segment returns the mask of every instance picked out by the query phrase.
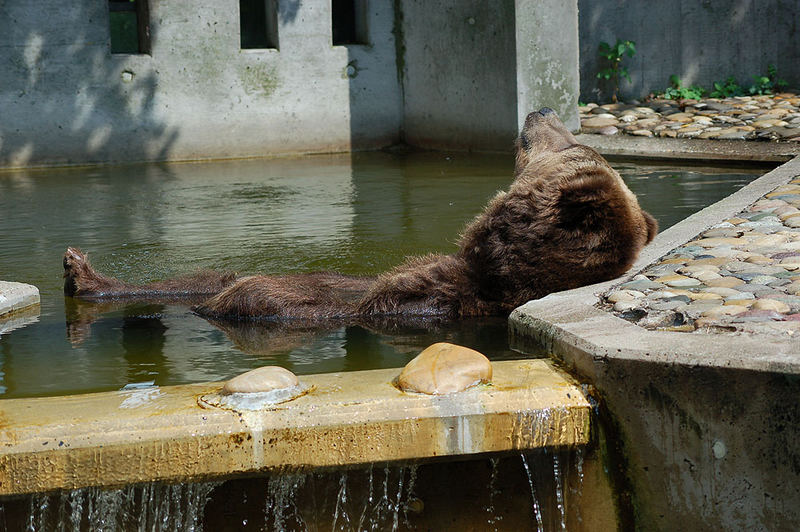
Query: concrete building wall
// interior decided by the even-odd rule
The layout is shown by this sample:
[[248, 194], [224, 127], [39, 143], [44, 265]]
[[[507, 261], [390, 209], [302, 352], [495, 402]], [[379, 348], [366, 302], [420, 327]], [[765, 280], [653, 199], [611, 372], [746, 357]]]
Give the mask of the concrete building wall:
[[515, 24], [514, 0], [487, 2], [479, 0], [447, 0], [440, 2], [426, 2], [422, 0], [401, 0], [404, 52], [401, 62], [404, 75], [404, 135], [409, 144], [436, 148], [485, 149], [510, 149], [517, 133]]
[[12, 1], [0, 3], [0, 166], [24, 166], [33, 164], [234, 157], [293, 152], [335, 151], [382, 146], [397, 141], [401, 107], [396, 71], [392, 1], [374, 0], [369, 3], [368, 22], [370, 45], [331, 46], [330, 2], [325, 0], [279, 1], [278, 26], [279, 49], [240, 50], [239, 5], [236, 0], [191, 3], [150, 0], [152, 47], [150, 55], [110, 54], [108, 9], [104, 1], [79, 0], [65, 4], [52, 0]]
[[617, 39], [635, 41], [637, 52], [633, 58], [625, 57], [623, 63], [629, 70], [632, 82], [621, 81], [621, 98], [637, 98], [668, 87], [670, 76], [676, 73], [685, 85], [698, 84], [708, 87], [733, 75], [742, 86], [749, 87], [753, 82], [752, 76], [766, 74], [768, 64], [775, 64], [779, 75], [795, 88], [800, 87], [800, 48], [797, 44], [800, 0], [682, 0], [675, 2], [645, 2], [633, 0], [579, 0], [580, 24], [580, 52], [581, 100], [586, 101], [610, 101], [612, 86], [596, 78], [597, 72], [606, 66], [597, 56], [597, 47], [602, 40], [613, 45]]
[[577, 0], [539, 0], [535, 2], [516, 0], [516, 39], [518, 128], [522, 127], [527, 113], [542, 107], [549, 107], [555, 110], [568, 128], [576, 132], [580, 127], [577, 109], [579, 84], [579, 71], [571, 66], [578, 63], [578, 9]]
[[66, 5], [52, 0], [8, 0], [0, 3], [0, 167], [107, 162], [225, 158], [378, 148], [402, 141], [419, 147], [476, 150], [509, 150], [526, 113], [544, 106], [554, 107], [570, 127], [577, 128], [577, 0], [543, 2], [456, 0], [432, 3], [419, 0], [370, 0], [367, 4], [368, 45], [332, 46], [331, 0], [279, 0], [277, 49], [241, 49], [238, 0], [187, 2], [149, 0], [151, 43], [149, 54], [111, 54], [109, 13], [106, 1], [76, 0]]

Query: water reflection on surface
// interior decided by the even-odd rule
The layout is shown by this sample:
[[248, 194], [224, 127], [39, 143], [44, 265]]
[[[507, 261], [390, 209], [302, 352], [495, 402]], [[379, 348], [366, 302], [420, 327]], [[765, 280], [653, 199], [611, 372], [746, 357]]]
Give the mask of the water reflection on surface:
[[[332, 270], [350, 274], [376, 274], [400, 263], [405, 255], [454, 251], [459, 232], [497, 190], [508, 187], [513, 166], [512, 155], [406, 154], [373, 153], [197, 164], [146, 165], [0, 173], [0, 211], [9, 214], [0, 220], [0, 278], [38, 285], [43, 299], [39, 321], [0, 336], [0, 390], [3, 398], [119, 389], [129, 383], [153, 381], [160, 385], [224, 379], [257, 366], [279, 364], [300, 374], [402, 366], [428, 343], [451, 341], [473, 347], [496, 359], [521, 356], [508, 347], [505, 319], [471, 320], [448, 324], [435, 321], [396, 323], [330, 323], [325, 325], [297, 323], [214, 324], [193, 315], [186, 306], [164, 303], [87, 303], [62, 296], [61, 255], [69, 244], [88, 251], [97, 270], [134, 282], [162, 279], [200, 269], [272, 273]], [[751, 181], [764, 170], [647, 169], [618, 165], [644, 207], [658, 218], [663, 228]]]

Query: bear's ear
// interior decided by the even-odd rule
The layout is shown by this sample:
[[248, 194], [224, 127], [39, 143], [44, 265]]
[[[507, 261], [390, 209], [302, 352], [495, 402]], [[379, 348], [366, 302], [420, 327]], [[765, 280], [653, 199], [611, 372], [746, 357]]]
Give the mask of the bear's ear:
[[646, 244], [649, 244], [657, 234], [659, 226], [657, 220], [651, 215], [645, 211], [641, 211], [644, 216], [647, 227], [647, 237]]
[[556, 209], [557, 223], [560, 228], [570, 231], [583, 229], [593, 232], [614, 213], [618, 202], [621, 198], [616, 198], [613, 193], [614, 187], [609, 187], [608, 176], [601, 174], [591, 174], [572, 179], [559, 185], [559, 194], [555, 205]]

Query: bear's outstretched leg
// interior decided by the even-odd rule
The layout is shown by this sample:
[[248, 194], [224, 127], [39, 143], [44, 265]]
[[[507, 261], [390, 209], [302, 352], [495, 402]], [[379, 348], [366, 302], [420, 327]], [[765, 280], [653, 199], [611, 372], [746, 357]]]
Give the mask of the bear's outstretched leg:
[[141, 285], [133, 285], [104, 275], [94, 270], [83, 252], [76, 248], [69, 247], [63, 257], [64, 275], [64, 294], [70, 296], [91, 299], [115, 298], [146, 299], [154, 298], [163, 299], [182, 299], [197, 296], [210, 296], [220, 292], [232, 284], [237, 278], [236, 274], [206, 271], [189, 276]]

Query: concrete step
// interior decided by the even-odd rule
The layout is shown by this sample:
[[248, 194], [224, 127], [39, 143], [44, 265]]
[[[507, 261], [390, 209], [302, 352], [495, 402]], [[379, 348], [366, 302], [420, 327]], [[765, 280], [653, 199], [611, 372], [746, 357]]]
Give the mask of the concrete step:
[[587, 399], [569, 378], [544, 360], [495, 361], [493, 382], [454, 394], [438, 396], [404, 393], [391, 384], [401, 370], [393, 369], [301, 376], [301, 383], [311, 388], [307, 394], [291, 401], [252, 411], [201, 406], [201, 398], [218, 393], [223, 383], [210, 383], [60, 397], [1, 400], [0, 409], [0, 495], [31, 493], [94, 486], [113, 486], [152, 481], [180, 481], [283, 468], [334, 467], [545, 447], [579, 446], [588, 443], [591, 410]]
[[40, 296], [38, 288], [32, 285], [16, 282], [0, 281], [0, 318], [4, 318], [11, 314], [33, 306], [38, 306], [40, 302]]

